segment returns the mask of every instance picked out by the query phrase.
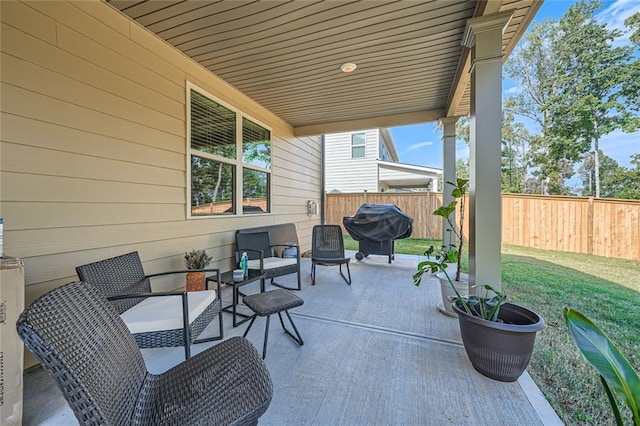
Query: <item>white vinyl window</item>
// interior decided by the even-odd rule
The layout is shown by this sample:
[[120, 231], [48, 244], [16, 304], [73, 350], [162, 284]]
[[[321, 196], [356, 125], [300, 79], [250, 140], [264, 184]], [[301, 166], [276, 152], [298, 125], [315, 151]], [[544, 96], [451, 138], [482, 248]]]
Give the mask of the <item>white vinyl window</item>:
[[364, 158], [366, 154], [365, 146], [366, 144], [366, 132], [360, 132], [351, 134], [351, 154], [352, 158]]
[[271, 131], [238, 111], [217, 101], [212, 96], [188, 83], [188, 149], [189, 195], [188, 212], [189, 217], [266, 213], [270, 211], [271, 143]]

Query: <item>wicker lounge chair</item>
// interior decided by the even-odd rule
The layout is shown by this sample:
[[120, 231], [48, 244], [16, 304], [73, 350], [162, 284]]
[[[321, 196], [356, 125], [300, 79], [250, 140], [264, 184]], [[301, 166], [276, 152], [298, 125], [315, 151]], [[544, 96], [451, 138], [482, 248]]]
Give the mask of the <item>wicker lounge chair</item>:
[[[271, 284], [289, 290], [301, 290], [300, 263], [300, 257], [299, 253], [295, 258], [285, 258], [276, 256], [274, 248], [297, 247], [297, 240], [293, 246], [281, 244], [272, 244], [268, 231], [260, 231], [248, 232], [251, 230], [241, 230], [236, 232], [237, 254], [238, 260], [242, 252], [246, 252], [248, 257], [248, 268], [262, 271], [267, 279], [271, 279]], [[297, 287], [288, 287], [274, 281], [274, 277], [297, 273]]]
[[[344, 244], [341, 227], [337, 225], [317, 225], [313, 227], [312, 236], [312, 266], [311, 271], [312, 285], [315, 285], [316, 265], [329, 266], [339, 265], [340, 269], [340, 274], [347, 284], [351, 285], [351, 279], [349, 267], [350, 258], [345, 256]], [[342, 273], [342, 265], [346, 265], [348, 278]]]
[[[223, 339], [223, 331], [220, 294], [220, 273], [218, 269], [203, 269], [198, 271], [217, 273], [217, 291], [210, 290], [191, 292], [171, 292], [151, 293], [150, 278], [164, 275], [185, 273], [194, 271], [174, 271], [148, 275], [145, 274], [138, 252], [133, 252], [127, 254], [80, 266], [75, 268], [80, 280], [94, 284], [104, 297], [111, 301], [114, 307], [125, 323], [141, 348], [172, 347], [185, 345], [185, 358], [190, 358], [190, 344]], [[202, 332], [214, 319], [217, 315], [219, 319], [219, 336], [203, 339], [197, 339]]]
[[92, 284], [75, 282], [57, 288], [34, 301], [20, 316], [17, 323], [17, 330], [25, 345], [39, 360], [55, 380], [81, 425], [234, 425], [256, 424], [259, 417], [268, 409], [273, 393], [273, 387], [268, 370], [257, 351], [248, 340], [238, 337], [230, 338], [159, 375], [148, 373], [140, 351], [124, 323], [106, 300]]

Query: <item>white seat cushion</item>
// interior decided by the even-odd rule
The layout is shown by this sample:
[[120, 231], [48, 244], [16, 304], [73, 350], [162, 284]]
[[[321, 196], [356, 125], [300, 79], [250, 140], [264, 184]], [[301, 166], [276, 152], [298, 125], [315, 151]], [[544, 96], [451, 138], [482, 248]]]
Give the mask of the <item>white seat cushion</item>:
[[[264, 260], [264, 266], [265, 270], [277, 268], [285, 266], [293, 265], [297, 265], [297, 260], [298, 259], [294, 258], [265, 257]], [[254, 259], [247, 262], [249, 269], [260, 269], [260, 259]]]
[[[132, 334], [168, 330], [179, 329], [183, 328], [182, 300], [181, 296], [159, 296], [157, 297], [149, 297], [121, 314], [120, 316], [127, 326]], [[188, 292], [189, 323], [191, 323], [216, 299], [216, 291], [212, 290], [198, 291]]]

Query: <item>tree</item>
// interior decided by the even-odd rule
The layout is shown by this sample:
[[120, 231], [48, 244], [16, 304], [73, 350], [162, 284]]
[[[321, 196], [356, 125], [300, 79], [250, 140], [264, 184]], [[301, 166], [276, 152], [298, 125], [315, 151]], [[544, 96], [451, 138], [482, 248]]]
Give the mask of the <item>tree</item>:
[[458, 178], [469, 179], [469, 161], [467, 160], [457, 159], [456, 162], [456, 177]]
[[[468, 147], [470, 143], [470, 122], [468, 117], [461, 117], [457, 120], [455, 128], [456, 136], [456, 141], [461, 140], [465, 142]], [[469, 160], [456, 159], [456, 178], [469, 179]], [[444, 192], [444, 184], [442, 189]]]
[[555, 75], [553, 73], [555, 69], [555, 56], [552, 51], [553, 43], [556, 32], [557, 20], [546, 20], [539, 24], [532, 26], [529, 32], [524, 36], [524, 45], [511, 55], [505, 66], [505, 71], [513, 79], [519, 82], [522, 91], [518, 94], [507, 99], [504, 106], [505, 110], [511, 113], [526, 117], [534, 122], [539, 126], [543, 136], [547, 134], [549, 122], [548, 113], [544, 109], [554, 92]]
[[[623, 89], [625, 96], [633, 102], [635, 100], [635, 109], [639, 111], [640, 107], [640, 59], [636, 59], [631, 66], [631, 70], [630, 77], [623, 84]], [[636, 49], [640, 48], [640, 12], [639, 12], [627, 18], [624, 23], [632, 33], [631, 33], [629, 38], [630, 42], [635, 44]]]
[[506, 112], [503, 114], [502, 127], [502, 191], [509, 193], [522, 193], [528, 169], [528, 158], [527, 153], [531, 138], [531, 135], [522, 123], [515, 123], [513, 114]]
[[629, 38], [631, 42], [640, 45], [640, 12], [639, 12], [625, 19], [624, 23], [632, 32]]
[[573, 164], [566, 161], [555, 161], [551, 156], [552, 136], [549, 131], [550, 123], [550, 112], [545, 108], [554, 93], [556, 77], [554, 73], [556, 69], [554, 47], [553, 41], [557, 36], [557, 20], [546, 20], [539, 24], [532, 26], [529, 32], [524, 36], [524, 44], [509, 59], [505, 65], [505, 70], [510, 77], [519, 82], [522, 92], [505, 100], [504, 107], [506, 112], [520, 116], [532, 121], [539, 129], [539, 135], [529, 135], [529, 139], [527, 159], [528, 165], [536, 168], [536, 176], [538, 183], [534, 186], [530, 181], [522, 191], [534, 191], [534, 187], [543, 193], [550, 193], [561, 194], [567, 191], [564, 181], [573, 175]]
[[640, 154], [635, 154], [631, 156], [631, 163], [633, 167], [629, 168], [620, 167], [613, 173], [603, 178], [603, 187], [608, 188], [614, 198], [633, 199], [640, 199]]
[[[623, 170], [615, 160], [607, 156], [600, 150], [599, 154], [600, 164], [601, 192], [601, 197], [616, 197], [617, 190], [609, 184], [612, 176]], [[583, 196], [595, 196], [595, 157], [594, 153], [587, 153], [578, 171], [582, 181], [583, 186], [582, 193]]]
[[627, 102], [632, 94], [624, 88], [625, 81], [633, 76], [633, 47], [613, 47], [613, 40], [622, 35], [621, 31], [608, 29], [606, 24], [598, 24], [593, 16], [602, 3], [598, 1], [581, 0], [570, 7], [567, 13], [559, 20], [557, 36], [553, 38], [552, 47], [555, 57], [555, 79], [553, 95], [548, 99], [544, 109], [550, 113], [550, 132], [554, 136], [551, 140], [550, 154], [553, 159], [563, 159], [570, 162], [579, 160], [582, 155], [593, 149], [594, 156], [595, 196], [600, 197], [600, 177], [599, 142], [601, 137], [617, 129], [629, 132], [636, 130], [640, 125], [638, 118], [634, 113], [633, 102]]

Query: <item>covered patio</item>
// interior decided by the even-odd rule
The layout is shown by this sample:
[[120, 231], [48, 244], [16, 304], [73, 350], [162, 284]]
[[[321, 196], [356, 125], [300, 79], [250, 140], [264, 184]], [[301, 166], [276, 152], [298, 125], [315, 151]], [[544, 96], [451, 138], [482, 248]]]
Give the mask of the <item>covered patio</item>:
[[[471, 282], [500, 283], [500, 190], [501, 66], [534, 17], [542, 1], [529, 0], [397, 2], [379, 1], [258, 1], [254, 2], [80, 1], [0, 1], [2, 33], [1, 214], [4, 219], [4, 254], [24, 259], [26, 304], [57, 286], [76, 280], [75, 266], [138, 250], [148, 272], [181, 269], [185, 250], [204, 248], [213, 258], [211, 266], [226, 271], [235, 267], [234, 231], [253, 226], [295, 223], [302, 253], [310, 248], [312, 227], [323, 222], [323, 134], [440, 121], [443, 127], [443, 181], [453, 180], [455, 169], [455, 122], [459, 116], [471, 115], [469, 270]], [[276, 383], [276, 398], [263, 420], [267, 424], [300, 423], [488, 423], [547, 422], [534, 411], [520, 384], [501, 385], [478, 376], [466, 362], [455, 322], [436, 313], [432, 286], [416, 289], [409, 282], [415, 262], [403, 265], [354, 265], [354, 286], [340, 286], [323, 271], [317, 286], [299, 292], [307, 303], [295, 313], [306, 343], [300, 350], [274, 336], [268, 362]], [[221, 145], [238, 147], [235, 158], [217, 157], [193, 143], [192, 99], [198, 96], [233, 113], [236, 133]], [[192, 159], [203, 155], [229, 167], [233, 187], [228, 201], [232, 208], [208, 216], [198, 213], [193, 189]], [[243, 154], [243, 119], [268, 138], [269, 162], [257, 165], [246, 163]], [[243, 193], [244, 169], [264, 178], [267, 200], [259, 212], [241, 208], [250, 195]], [[27, 385], [25, 411], [57, 424], [58, 414], [33, 398], [45, 394]], [[178, 351], [166, 350], [148, 357], [149, 365], [159, 371], [179, 362]], [[184, 281], [163, 281], [155, 290], [183, 289]], [[354, 72], [342, 73], [341, 64], [356, 63]], [[27, 354], [24, 367], [36, 366], [36, 360]], [[308, 208], [313, 202], [320, 206], [318, 214]], [[442, 371], [435, 368], [436, 360], [447, 366]], [[31, 417], [25, 424], [40, 424]]]
[[[455, 180], [455, 124], [459, 116], [470, 115], [470, 170], [469, 259], [471, 283], [488, 282], [500, 288], [500, 242], [501, 88], [502, 65], [539, 8], [541, 1], [529, 0], [402, 2], [372, 1], [300, 2], [292, 1], [223, 2], [97, 1], [2, 2], [3, 63], [2, 142], [2, 212], [5, 224], [5, 252], [26, 261], [26, 303], [50, 289], [74, 279], [74, 266], [136, 249], [155, 269], [174, 270], [182, 252], [196, 246], [211, 249], [215, 264], [226, 270], [233, 265], [233, 231], [247, 226], [294, 222], [301, 237], [302, 249], [309, 249], [311, 227], [323, 221], [323, 134], [440, 121], [443, 129], [443, 181]], [[205, 165], [225, 167], [229, 189], [224, 211], [201, 212], [204, 191], [194, 185]], [[200, 129], [199, 101], [218, 106], [236, 120], [235, 127], [226, 122]], [[243, 156], [243, 132], [261, 139], [269, 158], [256, 162]], [[234, 207], [253, 202], [251, 192], [243, 193], [244, 176], [261, 182], [261, 208], [252, 211]], [[238, 153], [232, 159], [214, 150], [232, 145]], [[308, 214], [307, 203], [320, 204], [319, 214]], [[164, 284], [164, 289], [178, 288], [178, 282]], [[198, 139], [205, 134], [213, 135], [213, 141]], [[204, 189], [217, 195], [216, 185]], [[452, 201], [445, 190], [444, 203]]]
[[[562, 424], [526, 372], [516, 383], [502, 383], [482, 376], [473, 369], [461, 344], [457, 319], [443, 315], [436, 310], [436, 303], [440, 300], [439, 285], [433, 277], [426, 277], [419, 289], [412, 284], [411, 276], [418, 260], [417, 256], [398, 256], [392, 265], [388, 264], [385, 257], [372, 255], [362, 262], [352, 262], [353, 285], [347, 287], [335, 268], [319, 267], [316, 286], [310, 286], [310, 259], [303, 259], [303, 290], [297, 293], [305, 302], [303, 306], [290, 310], [304, 340], [304, 345], [300, 348], [283, 333], [277, 321], [272, 321], [266, 361], [274, 383], [274, 396], [270, 407], [260, 420], [262, 425], [322, 425], [333, 424], [352, 425], [397, 424], [420, 425], [514, 425], [553, 425]], [[24, 426], [73, 424], [76, 420], [55, 385], [41, 369], [27, 374], [25, 382]], [[184, 354], [181, 347], [167, 349], [143, 349], [146, 364], [154, 372], [159, 373], [182, 361]], [[260, 318], [247, 336], [257, 348], [262, 346], [264, 320]], [[225, 337], [242, 335], [248, 323], [232, 328], [230, 314], [225, 314]], [[213, 344], [206, 343], [193, 346], [194, 354]], [[280, 279], [284, 284], [294, 284], [294, 274]], [[230, 298], [229, 292], [223, 292], [225, 300]]]

